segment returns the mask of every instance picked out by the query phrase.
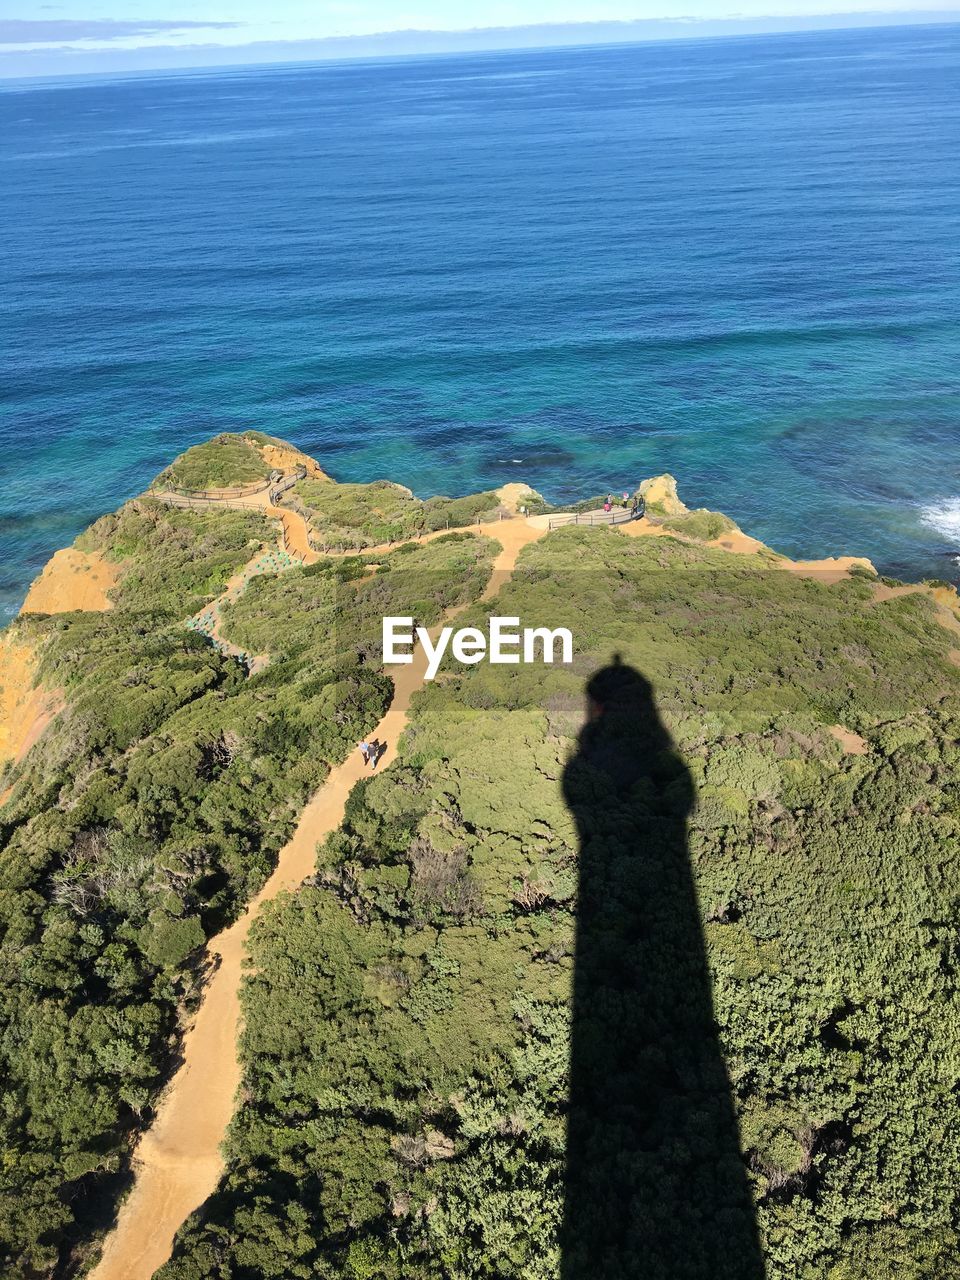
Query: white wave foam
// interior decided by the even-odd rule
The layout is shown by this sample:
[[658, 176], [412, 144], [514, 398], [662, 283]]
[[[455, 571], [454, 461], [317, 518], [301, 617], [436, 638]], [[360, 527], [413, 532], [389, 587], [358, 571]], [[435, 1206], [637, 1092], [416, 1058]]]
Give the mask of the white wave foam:
[[928, 504], [921, 508], [920, 517], [923, 523], [932, 528], [949, 540], [960, 544], [960, 497], [952, 497], [933, 503]]

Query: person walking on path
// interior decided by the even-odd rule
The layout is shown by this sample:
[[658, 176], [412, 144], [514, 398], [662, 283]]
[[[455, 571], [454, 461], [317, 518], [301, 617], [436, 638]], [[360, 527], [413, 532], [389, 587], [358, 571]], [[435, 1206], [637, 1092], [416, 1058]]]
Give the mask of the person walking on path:
[[364, 740], [359, 743], [359, 749], [365, 765], [370, 763], [372, 746]]
[[381, 744], [378, 739], [374, 739], [370, 745], [369, 754], [369, 761], [373, 770], [375, 770], [380, 757], [385, 749], [385, 744]]

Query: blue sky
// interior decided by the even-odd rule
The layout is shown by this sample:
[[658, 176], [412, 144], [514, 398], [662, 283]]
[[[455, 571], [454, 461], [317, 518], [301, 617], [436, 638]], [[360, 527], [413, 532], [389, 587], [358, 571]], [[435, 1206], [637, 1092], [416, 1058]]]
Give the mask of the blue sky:
[[45, 75], [331, 57], [651, 39], [826, 26], [877, 25], [895, 22], [960, 20], [958, 0], [925, 0], [922, 8], [902, 3], [885, 6], [877, 0], [841, 0], [843, 13], [831, 12], [830, 0], [458, 0], [219, 0], [6, 0], [0, 23], [0, 76]]

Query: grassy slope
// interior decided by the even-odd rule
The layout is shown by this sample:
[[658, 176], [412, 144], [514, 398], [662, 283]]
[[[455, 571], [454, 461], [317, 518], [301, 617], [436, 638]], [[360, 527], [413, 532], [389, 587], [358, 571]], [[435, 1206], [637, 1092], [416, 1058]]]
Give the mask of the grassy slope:
[[195, 490], [243, 485], [267, 478], [271, 469], [257, 447], [258, 443], [284, 443], [257, 432], [247, 432], [241, 434], [225, 433], [188, 449], [157, 477], [154, 486], [158, 488], [181, 488]]
[[435, 497], [422, 502], [401, 486], [384, 481], [362, 484], [326, 484], [309, 478], [298, 483], [284, 500], [304, 511], [314, 534], [314, 542], [321, 549], [361, 549], [413, 537], [424, 531], [462, 527], [475, 523], [479, 516], [490, 517], [497, 507], [497, 496], [491, 492], [455, 499]]

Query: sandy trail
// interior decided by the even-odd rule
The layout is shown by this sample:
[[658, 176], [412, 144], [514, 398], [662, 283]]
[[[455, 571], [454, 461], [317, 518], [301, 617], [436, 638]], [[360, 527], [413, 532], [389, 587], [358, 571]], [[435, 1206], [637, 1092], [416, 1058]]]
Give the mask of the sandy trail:
[[[322, 558], [377, 554], [386, 553], [405, 542], [426, 543], [449, 533], [466, 532], [479, 532], [500, 539], [500, 531], [515, 525], [516, 521], [507, 520], [431, 531], [399, 541], [343, 551], [319, 551], [311, 545], [307, 520], [300, 512], [290, 507], [274, 505], [265, 491], [236, 498], [211, 500], [208, 505], [211, 510], [220, 507], [260, 511], [270, 519], [278, 521], [281, 527], [279, 544], [289, 555], [306, 564], [313, 564]], [[543, 518], [528, 521], [536, 537], [546, 531], [548, 522]], [[506, 490], [517, 490], [521, 496], [529, 491], [528, 486], [519, 485], [505, 486]], [[508, 493], [509, 501], [504, 504], [509, 508], [517, 495]], [[317, 468], [316, 477], [329, 479]], [[155, 493], [150, 496], [163, 500], [163, 493]]]
[[[341, 824], [348, 794], [366, 770], [358, 751], [333, 771], [304, 809], [293, 837], [280, 852], [276, 869], [240, 919], [208, 943], [207, 956], [217, 966], [208, 983], [196, 1019], [183, 1039], [181, 1064], [161, 1100], [153, 1125], [142, 1135], [134, 1153], [135, 1183], [104, 1246], [101, 1261], [91, 1274], [93, 1280], [147, 1280], [170, 1256], [175, 1233], [187, 1217], [213, 1193], [225, 1169], [220, 1148], [231, 1118], [241, 1077], [237, 1054], [243, 957], [249, 930], [263, 905], [284, 890], [294, 890], [314, 871], [316, 845]], [[423, 686], [427, 658], [419, 645], [412, 664], [391, 668], [395, 693], [390, 707], [372, 734], [387, 746], [381, 762], [386, 766], [395, 758], [398, 741], [406, 725], [412, 695]], [[497, 539], [503, 549], [494, 558], [490, 579], [481, 599], [490, 599], [510, 576], [520, 550], [545, 532], [516, 520], [482, 526], [479, 531]]]
[[266, 504], [265, 513], [269, 516], [279, 520], [282, 529], [281, 546], [291, 555], [308, 564], [315, 563], [321, 555], [310, 546], [307, 522], [304, 517], [292, 509]]

